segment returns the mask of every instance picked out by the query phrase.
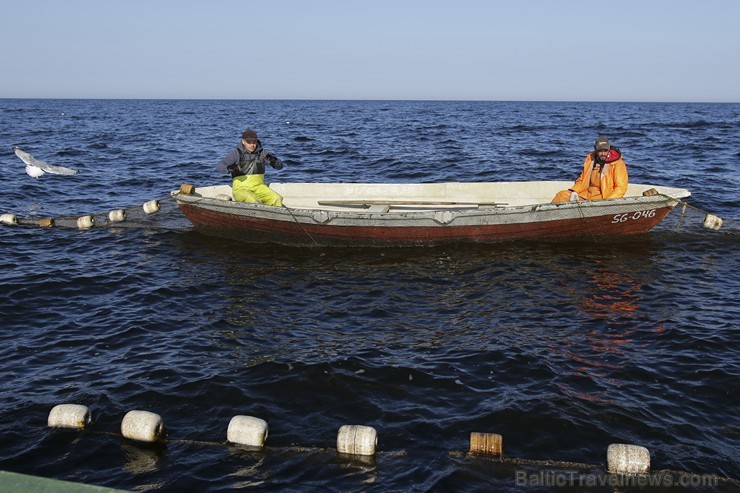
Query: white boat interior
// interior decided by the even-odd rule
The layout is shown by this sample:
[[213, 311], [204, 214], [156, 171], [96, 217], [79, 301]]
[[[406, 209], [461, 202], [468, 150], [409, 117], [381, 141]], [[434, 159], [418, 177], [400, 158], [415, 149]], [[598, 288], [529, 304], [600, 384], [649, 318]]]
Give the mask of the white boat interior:
[[[377, 212], [387, 212], [391, 210], [420, 210], [454, 208], [516, 207], [549, 203], [558, 191], [572, 187], [573, 181], [533, 181], [529, 182], [454, 182], [432, 183], [273, 183], [269, 186], [283, 196], [285, 206], [292, 208], [345, 211], [362, 210]], [[675, 198], [689, 197], [690, 192], [684, 189], [641, 184], [630, 184], [626, 197], [641, 197], [644, 191], [654, 188], [657, 192]], [[205, 198], [231, 199], [231, 185], [217, 185], [196, 188], [195, 193]]]

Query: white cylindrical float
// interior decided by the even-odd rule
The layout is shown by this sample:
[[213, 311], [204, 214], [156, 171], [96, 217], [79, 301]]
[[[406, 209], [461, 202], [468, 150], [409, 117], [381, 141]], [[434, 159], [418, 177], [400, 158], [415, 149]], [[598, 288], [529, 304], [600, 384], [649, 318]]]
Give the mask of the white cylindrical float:
[[85, 405], [69, 404], [60, 404], [51, 409], [47, 422], [49, 427], [84, 429], [90, 422], [90, 414], [88, 409]]
[[706, 228], [715, 230], [719, 230], [722, 226], [723, 222], [722, 218], [708, 213], [705, 217], [703, 224]]
[[337, 437], [337, 451], [340, 453], [369, 456], [375, 455], [377, 443], [377, 431], [372, 427], [360, 425], [343, 425], [339, 430]]
[[117, 210], [113, 210], [109, 212], [108, 217], [109, 221], [113, 223], [117, 222], [121, 222], [125, 220], [126, 216], [126, 214], [125, 210], [121, 209]]
[[470, 453], [477, 455], [484, 455], [498, 457], [502, 456], [502, 438], [501, 434], [472, 432], [470, 436]]
[[231, 195], [220, 193], [222, 194], [218, 194], [216, 197], [217, 200], [228, 201], [232, 201], [232, 199]]
[[127, 413], [124, 417], [121, 424], [121, 432], [124, 437], [134, 440], [144, 442], [156, 442], [162, 439], [164, 434], [164, 427], [162, 418], [158, 415], [147, 411], [134, 410]]
[[17, 217], [13, 214], [6, 214], [8, 213], [0, 215], [0, 223], [6, 225], [16, 225], [17, 223]]
[[609, 444], [607, 452], [607, 470], [609, 473], [624, 474], [645, 474], [649, 472], [650, 466], [650, 454], [647, 448], [640, 446], [629, 444]]
[[143, 204], [143, 209], [146, 214], [151, 214], [156, 212], [160, 209], [160, 205], [158, 200], [151, 200]]
[[263, 447], [268, 435], [268, 427], [267, 422], [259, 418], [241, 415], [237, 415], [232, 418], [228, 426], [227, 433], [227, 440], [232, 443], [256, 447]]
[[78, 218], [77, 221], [77, 227], [80, 229], [89, 229], [93, 227], [94, 225], [94, 218], [90, 215], [86, 215], [88, 216], [83, 216]]

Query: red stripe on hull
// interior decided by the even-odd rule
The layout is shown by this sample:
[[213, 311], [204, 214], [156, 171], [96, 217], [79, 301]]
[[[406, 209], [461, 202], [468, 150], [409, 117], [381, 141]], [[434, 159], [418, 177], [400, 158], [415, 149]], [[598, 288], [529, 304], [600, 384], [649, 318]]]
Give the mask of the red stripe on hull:
[[448, 225], [430, 226], [339, 226], [328, 224], [315, 224], [299, 223], [295, 220], [275, 220], [218, 212], [180, 202], [180, 207], [186, 216], [194, 225], [196, 230], [207, 235], [258, 243], [272, 242], [297, 246], [305, 245], [338, 246], [404, 246], [435, 245], [459, 242], [470, 242], [487, 243], [520, 239], [545, 239], [612, 237], [646, 233], [658, 224], [670, 211], [672, 207], [656, 208], [653, 217], [633, 217], [614, 215], [534, 222], [507, 224], [457, 226]]

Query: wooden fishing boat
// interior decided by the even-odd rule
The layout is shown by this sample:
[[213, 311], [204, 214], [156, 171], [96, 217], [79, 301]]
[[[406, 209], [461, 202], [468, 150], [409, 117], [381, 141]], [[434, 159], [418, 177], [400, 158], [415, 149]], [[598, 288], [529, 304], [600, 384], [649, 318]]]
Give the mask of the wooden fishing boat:
[[554, 204], [548, 203], [558, 191], [570, 187], [572, 182], [539, 181], [535, 182], [429, 183], [274, 183], [269, 186], [284, 197], [284, 205], [279, 207], [233, 201], [229, 184], [196, 188], [186, 184], [173, 194], [184, 214], [199, 232], [208, 235], [256, 243], [270, 242], [296, 246], [370, 246], [375, 247], [436, 245], [463, 242], [487, 243], [523, 239], [608, 238], [645, 233], [653, 228], [684, 198], [690, 196], [689, 190], [651, 185], [630, 184], [625, 197], [618, 199], [572, 202]]

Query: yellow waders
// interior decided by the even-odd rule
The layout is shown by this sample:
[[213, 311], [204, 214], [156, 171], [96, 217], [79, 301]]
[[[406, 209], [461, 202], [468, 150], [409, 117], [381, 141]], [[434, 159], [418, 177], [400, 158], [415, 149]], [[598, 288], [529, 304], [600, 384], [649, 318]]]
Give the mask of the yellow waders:
[[236, 201], [254, 203], [260, 203], [273, 206], [282, 206], [282, 196], [268, 187], [264, 182], [264, 174], [256, 174], [252, 175], [246, 175], [235, 177], [232, 183], [232, 193]]

